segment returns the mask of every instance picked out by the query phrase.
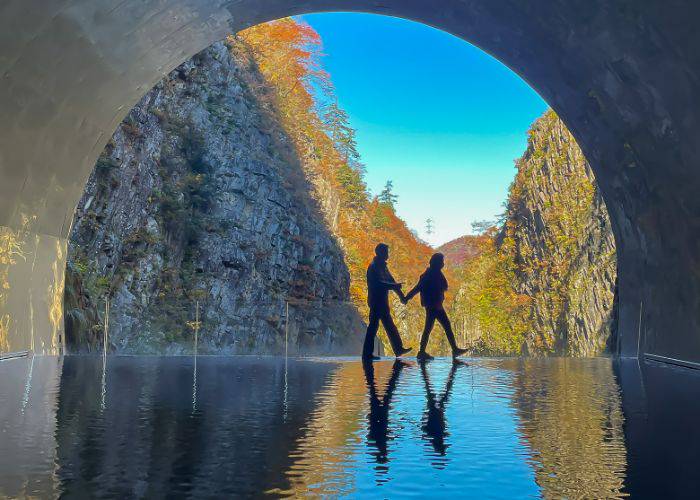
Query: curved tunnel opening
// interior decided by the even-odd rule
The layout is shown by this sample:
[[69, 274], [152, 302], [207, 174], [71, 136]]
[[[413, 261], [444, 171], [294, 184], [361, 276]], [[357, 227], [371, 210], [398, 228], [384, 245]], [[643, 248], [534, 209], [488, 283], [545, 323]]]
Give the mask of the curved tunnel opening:
[[[418, 198], [408, 207], [412, 228], [401, 217], [390, 192], [368, 191], [365, 169], [356, 130], [334, 91], [333, 78], [322, 65], [323, 40], [305, 21], [288, 18], [253, 27], [212, 45], [176, 68], [147, 93], [120, 124], [97, 161], [78, 206], [69, 243], [65, 296], [65, 329], [68, 352], [102, 351], [107, 300], [110, 304], [111, 353], [189, 353], [192, 348], [194, 325], [199, 329], [199, 353], [278, 354], [290, 350], [296, 354], [350, 354], [357, 351], [367, 317], [364, 273], [376, 242], [387, 241], [394, 247], [392, 264], [400, 281], [415, 281], [438, 246], [425, 243], [431, 232], [417, 231], [416, 215], [430, 200]], [[527, 145], [519, 144], [516, 179], [509, 189], [501, 221], [479, 221], [472, 236], [458, 235], [446, 248], [452, 290], [447, 299], [457, 337], [481, 354], [558, 354], [586, 356], [615, 351], [615, 246], [610, 221], [591, 168], [569, 130], [551, 110], [530, 126]], [[420, 306], [406, 307], [394, 299], [398, 326], [417, 344], [423, 320]], [[477, 70], [493, 62], [474, 47], [468, 55]], [[432, 336], [431, 346], [442, 354], [448, 347], [440, 332]], [[427, 162], [415, 175], [440, 176]], [[408, 22], [396, 23], [375, 29], [407, 29]], [[425, 30], [416, 34], [433, 43]], [[433, 203], [440, 197], [426, 192]], [[448, 154], [436, 147], [435, 156]]]
[[[300, 6], [282, 0], [261, 6], [254, 2], [162, 6], [122, 4], [113, 10], [99, 4], [42, 12], [44, 23], [35, 23], [19, 9], [9, 9], [3, 19], [7, 26], [28, 26], [7, 48], [12, 55], [3, 62], [10, 83], [1, 97], [8, 114], [1, 136], [3, 153], [0, 219], [9, 243], [3, 271], [6, 283], [0, 303], [5, 352], [23, 350], [33, 345], [36, 352], [57, 353], [63, 346], [63, 274], [70, 221], [87, 177], [110, 135], [137, 100], [168, 71], [228, 33], [291, 14], [352, 9], [418, 20], [468, 40], [504, 62], [541, 93], [568, 125], [589, 159], [609, 210], [618, 253], [618, 352], [625, 357], [645, 356], [695, 367], [700, 351], [698, 330], [700, 281], [697, 277], [697, 183], [694, 177], [696, 96], [694, 74], [697, 36], [686, 20], [692, 7], [676, 5], [664, 9], [651, 4], [578, 6], [558, 4], [542, 8], [499, 2], [448, 0], [437, 10], [416, 2], [359, 0], [351, 6], [331, 0], [316, 0]], [[39, 332], [34, 342], [29, 338], [31, 331]], [[73, 48], [57, 53], [59, 45]]]
[[[645, 2], [551, 2], [546, 6], [503, 0], [441, 0], [434, 4], [403, 0], [353, 0], [357, 10], [401, 16], [438, 27], [487, 50], [537, 88], [568, 125], [591, 164], [607, 204], [618, 259], [618, 360], [475, 359], [467, 366], [439, 361], [429, 367], [381, 362], [366, 367], [358, 362], [241, 358], [239, 364], [222, 357], [162, 357], [41, 357], [0, 363], [5, 430], [0, 490], [11, 497], [110, 492], [121, 496], [264, 493], [374, 494], [389, 472], [408, 471], [395, 485], [398, 494], [412, 480], [428, 495], [435, 494], [434, 475], [412, 474], [425, 464], [440, 473], [457, 463], [454, 496], [489, 490], [507, 496], [667, 496], [696, 490], [698, 454], [696, 371], [671, 369], [650, 359], [698, 368], [700, 359], [700, 254], [698, 250], [700, 178], [697, 174], [700, 93], [697, 89], [700, 4]], [[0, 14], [0, 117], [0, 298], [0, 353], [29, 350], [41, 355], [63, 353], [64, 281], [70, 222], [91, 171], [117, 125], [121, 134], [137, 136], [150, 121], [119, 125], [134, 105], [169, 72], [228, 33], [301, 12], [347, 8], [347, 0], [279, 0], [126, 2], [41, 2], [10, 0]], [[177, 141], [163, 168], [194, 168], [193, 188], [209, 165], [197, 154], [198, 138]], [[187, 295], [188, 309], [200, 297]], [[196, 209], [198, 191], [188, 192]], [[456, 388], [448, 405], [450, 380]], [[112, 285], [94, 280], [97, 290]], [[469, 466], [493, 464], [473, 472]], [[133, 251], [145, 248], [136, 238]]]

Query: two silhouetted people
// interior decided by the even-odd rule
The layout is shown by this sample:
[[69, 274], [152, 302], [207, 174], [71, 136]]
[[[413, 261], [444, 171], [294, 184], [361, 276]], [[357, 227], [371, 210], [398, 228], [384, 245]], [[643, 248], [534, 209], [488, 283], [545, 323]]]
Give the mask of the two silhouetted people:
[[444, 265], [444, 255], [438, 252], [431, 257], [428, 269], [422, 274], [417, 285], [405, 296], [402, 291], [402, 284], [397, 282], [388, 270], [389, 246], [381, 242], [375, 249], [375, 256], [367, 271], [368, 303], [370, 309], [368, 326], [364, 343], [362, 356], [364, 360], [379, 359], [372, 354], [380, 320], [386, 330], [392, 349], [397, 357], [409, 352], [412, 348], [404, 348], [399, 332], [392, 318], [389, 302], [389, 292], [394, 291], [405, 305], [417, 294], [420, 293], [422, 306], [425, 308], [426, 318], [417, 358], [427, 360], [433, 358], [426, 350], [431, 331], [436, 320], [443, 326], [454, 357], [458, 357], [468, 351], [457, 346], [451, 324], [443, 305], [448, 285], [447, 280], [442, 272]]

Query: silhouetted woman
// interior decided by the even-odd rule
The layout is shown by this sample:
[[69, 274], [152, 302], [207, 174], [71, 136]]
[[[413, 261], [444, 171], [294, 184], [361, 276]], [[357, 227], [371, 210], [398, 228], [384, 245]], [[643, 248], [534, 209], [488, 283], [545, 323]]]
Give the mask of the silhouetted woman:
[[454, 358], [464, 354], [468, 350], [457, 347], [454, 334], [448, 317], [443, 305], [445, 293], [448, 288], [448, 283], [442, 271], [444, 264], [444, 254], [436, 253], [431, 257], [428, 269], [422, 274], [418, 283], [405, 297], [402, 303], [406, 303], [419, 292], [421, 296], [421, 305], [425, 308], [426, 316], [425, 325], [420, 344], [420, 349], [417, 355], [418, 359], [432, 359], [433, 357], [426, 352], [429, 337], [436, 319], [443, 326]]
[[[439, 397], [433, 390], [430, 381], [425, 362], [420, 362], [421, 372], [425, 386], [426, 392], [426, 400], [427, 406], [422, 421], [422, 426], [423, 436], [432, 446], [436, 454], [441, 456], [445, 456], [448, 445], [445, 440], [448, 435], [445, 415], [445, 411], [452, 389], [457, 368], [462, 365], [463, 361], [455, 360], [451, 367], [443, 394]], [[433, 465], [442, 465], [438, 462]]]

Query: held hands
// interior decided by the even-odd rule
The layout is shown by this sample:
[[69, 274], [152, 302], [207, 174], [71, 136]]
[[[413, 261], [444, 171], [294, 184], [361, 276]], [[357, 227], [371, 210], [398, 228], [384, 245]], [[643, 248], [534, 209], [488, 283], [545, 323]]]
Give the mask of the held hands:
[[408, 303], [408, 300], [402, 290], [403, 283], [393, 282], [395, 283], [391, 283], [392, 287], [392, 289], [396, 292], [399, 297], [400, 300], [404, 305]]

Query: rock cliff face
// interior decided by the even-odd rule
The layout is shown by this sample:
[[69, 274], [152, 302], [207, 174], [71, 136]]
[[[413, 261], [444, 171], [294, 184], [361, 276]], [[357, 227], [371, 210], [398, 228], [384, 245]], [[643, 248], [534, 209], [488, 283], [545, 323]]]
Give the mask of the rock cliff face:
[[526, 348], [531, 353], [550, 353], [580, 356], [598, 355], [613, 341], [615, 333], [614, 295], [616, 278], [616, 261], [615, 244], [607, 211], [589, 166], [570, 132], [551, 110], [543, 116], [530, 129], [527, 150], [518, 163], [518, 172], [510, 193], [506, 224], [500, 238], [511, 239], [504, 245], [510, 247], [515, 261], [517, 292], [530, 298], [529, 332], [526, 336]]
[[527, 150], [517, 162], [517, 174], [511, 186], [503, 226], [490, 228], [473, 240], [476, 252], [457, 273], [461, 282], [452, 307], [458, 334], [478, 352], [489, 354], [512, 354], [594, 356], [602, 353], [615, 342], [615, 322], [616, 251], [608, 214], [590, 168], [571, 134], [552, 111], [548, 111], [530, 128]]
[[71, 350], [92, 350], [101, 344], [105, 297], [110, 296], [109, 333], [111, 351], [127, 353], [191, 353], [197, 302], [199, 306], [199, 352], [236, 353], [284, 353], [287, 303], [289, 308], [289, 353], [333, 353], [355, 351], [361, 339], [362, 323], [349, 299], [349, 276], [341, 249], [331, 231], [339, 204], [333, 193], [313, 189], [265, 96], [265, 86], [241, 43], [216, 44], [176, 69], [147, 94], [120, 125], [96, 165], [77, 210], [71, 236], [65, 298], [67, 340]]

